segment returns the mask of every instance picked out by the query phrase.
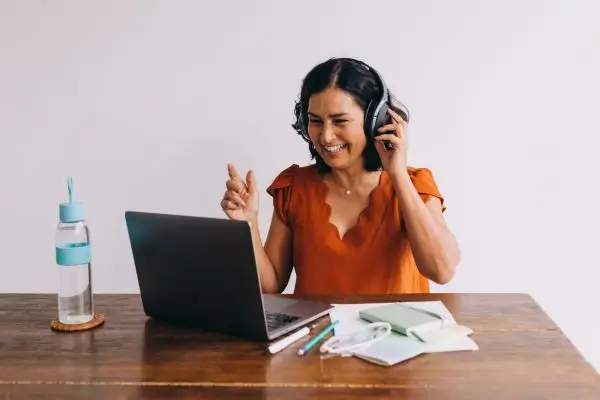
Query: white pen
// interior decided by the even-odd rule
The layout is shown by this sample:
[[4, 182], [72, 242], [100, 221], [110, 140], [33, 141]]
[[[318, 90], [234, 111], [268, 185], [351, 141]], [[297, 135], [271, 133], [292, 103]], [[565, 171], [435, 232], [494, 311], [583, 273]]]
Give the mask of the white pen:
[[310, 331], [317, 326], [314, 324], [309, 326], [305, 327], [286, 337], [268, 346], [268, 349], [271, 354], [274, 354], [284, 349], [293, 343], [306, 336], [310, 333]]

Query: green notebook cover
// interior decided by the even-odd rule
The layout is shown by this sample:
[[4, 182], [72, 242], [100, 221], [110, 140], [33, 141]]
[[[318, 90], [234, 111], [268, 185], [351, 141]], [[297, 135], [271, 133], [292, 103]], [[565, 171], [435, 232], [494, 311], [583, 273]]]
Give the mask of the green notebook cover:
[[406, 336], [419, 336], [412, 334], [413, 330], [417, 332], [421, 330], [425, 331], [430, 329], [439, 328], [442, 322], [439, 318], [403, 305], [400, 303], [392, 303], [363, 310], [359, 312], [359, 316], [363, 319], [370, 322], [386, 322], [390, 323], [392, 330]]

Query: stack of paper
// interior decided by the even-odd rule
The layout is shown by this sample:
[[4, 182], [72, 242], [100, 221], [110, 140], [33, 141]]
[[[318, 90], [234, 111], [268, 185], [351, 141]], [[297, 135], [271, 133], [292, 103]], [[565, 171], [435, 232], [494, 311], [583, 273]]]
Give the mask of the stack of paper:
[[[413, 308], [440, 315], [444, 320], [438, 329], [430, 329], [423, 333], [421, 338], [403, 335], [395, 332], [374, 344], [352, 351], [352, 355], [380, 365], [390, 366], [417, 356], [426, 353], [461, 351], [475, 351], [479, 349], [477, 344], [468, 336], [473, 333], [471, 329], [457, 324], [450, 312], [441, 301], [428, 301], [426, 302], [411, 302], [403, 303]], [[365, 303], [363, 304], [335, 304], [330, 314], [331, 319], [340, 321], [335, 329], [335, 335], [349, 334], [366, 326], [370, 322], [361, 318], [359, 312], [392, 303]]]

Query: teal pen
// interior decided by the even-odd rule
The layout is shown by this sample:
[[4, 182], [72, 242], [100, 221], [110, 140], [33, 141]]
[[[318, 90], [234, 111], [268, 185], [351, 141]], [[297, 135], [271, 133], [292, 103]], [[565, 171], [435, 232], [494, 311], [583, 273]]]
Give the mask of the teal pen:
[[339, 320], [336, 320], [307, 343], [301, 348], [298, 351], [298, 355], [302, 356], [303, 355], [305, 354], [317, 343], [326, 335], [334, 329], [335, 327], [339, 322]]

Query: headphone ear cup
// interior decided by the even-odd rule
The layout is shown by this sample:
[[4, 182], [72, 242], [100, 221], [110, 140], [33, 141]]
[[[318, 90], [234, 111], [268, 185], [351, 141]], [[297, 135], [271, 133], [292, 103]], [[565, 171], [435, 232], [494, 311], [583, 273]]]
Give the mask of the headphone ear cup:
[[376, 106], [376, 101], [371, 100], [368, 104], [365, 110], [364, 123], [364, 130], [368, 138], [374, 138], [374, 134], [376, 133], [374, 128], [375, 124], [374, 114]]
[[410, 114], [408, 108], [401, 102], [394, 97], [392, 95], [389, 100], [390, 104], [403, 119], [406, 123], [410, 123]]
[[387, 102], [383, 102], [376, 115], [374, 119], [373, 138], [381, 133], [376, 131], [383, 126], [391, 122], [391, 118], [388, 112], [389, 107]]
[[365, 114], [364, 130], [368, 137], [372, 139], [379, 134], [377, 131], [379, 128], [389, 123], [391, 119], [388, 113], [388, 105], [386, 101], [381, 102], [371, 101], [368, 105], [366, 109]]

